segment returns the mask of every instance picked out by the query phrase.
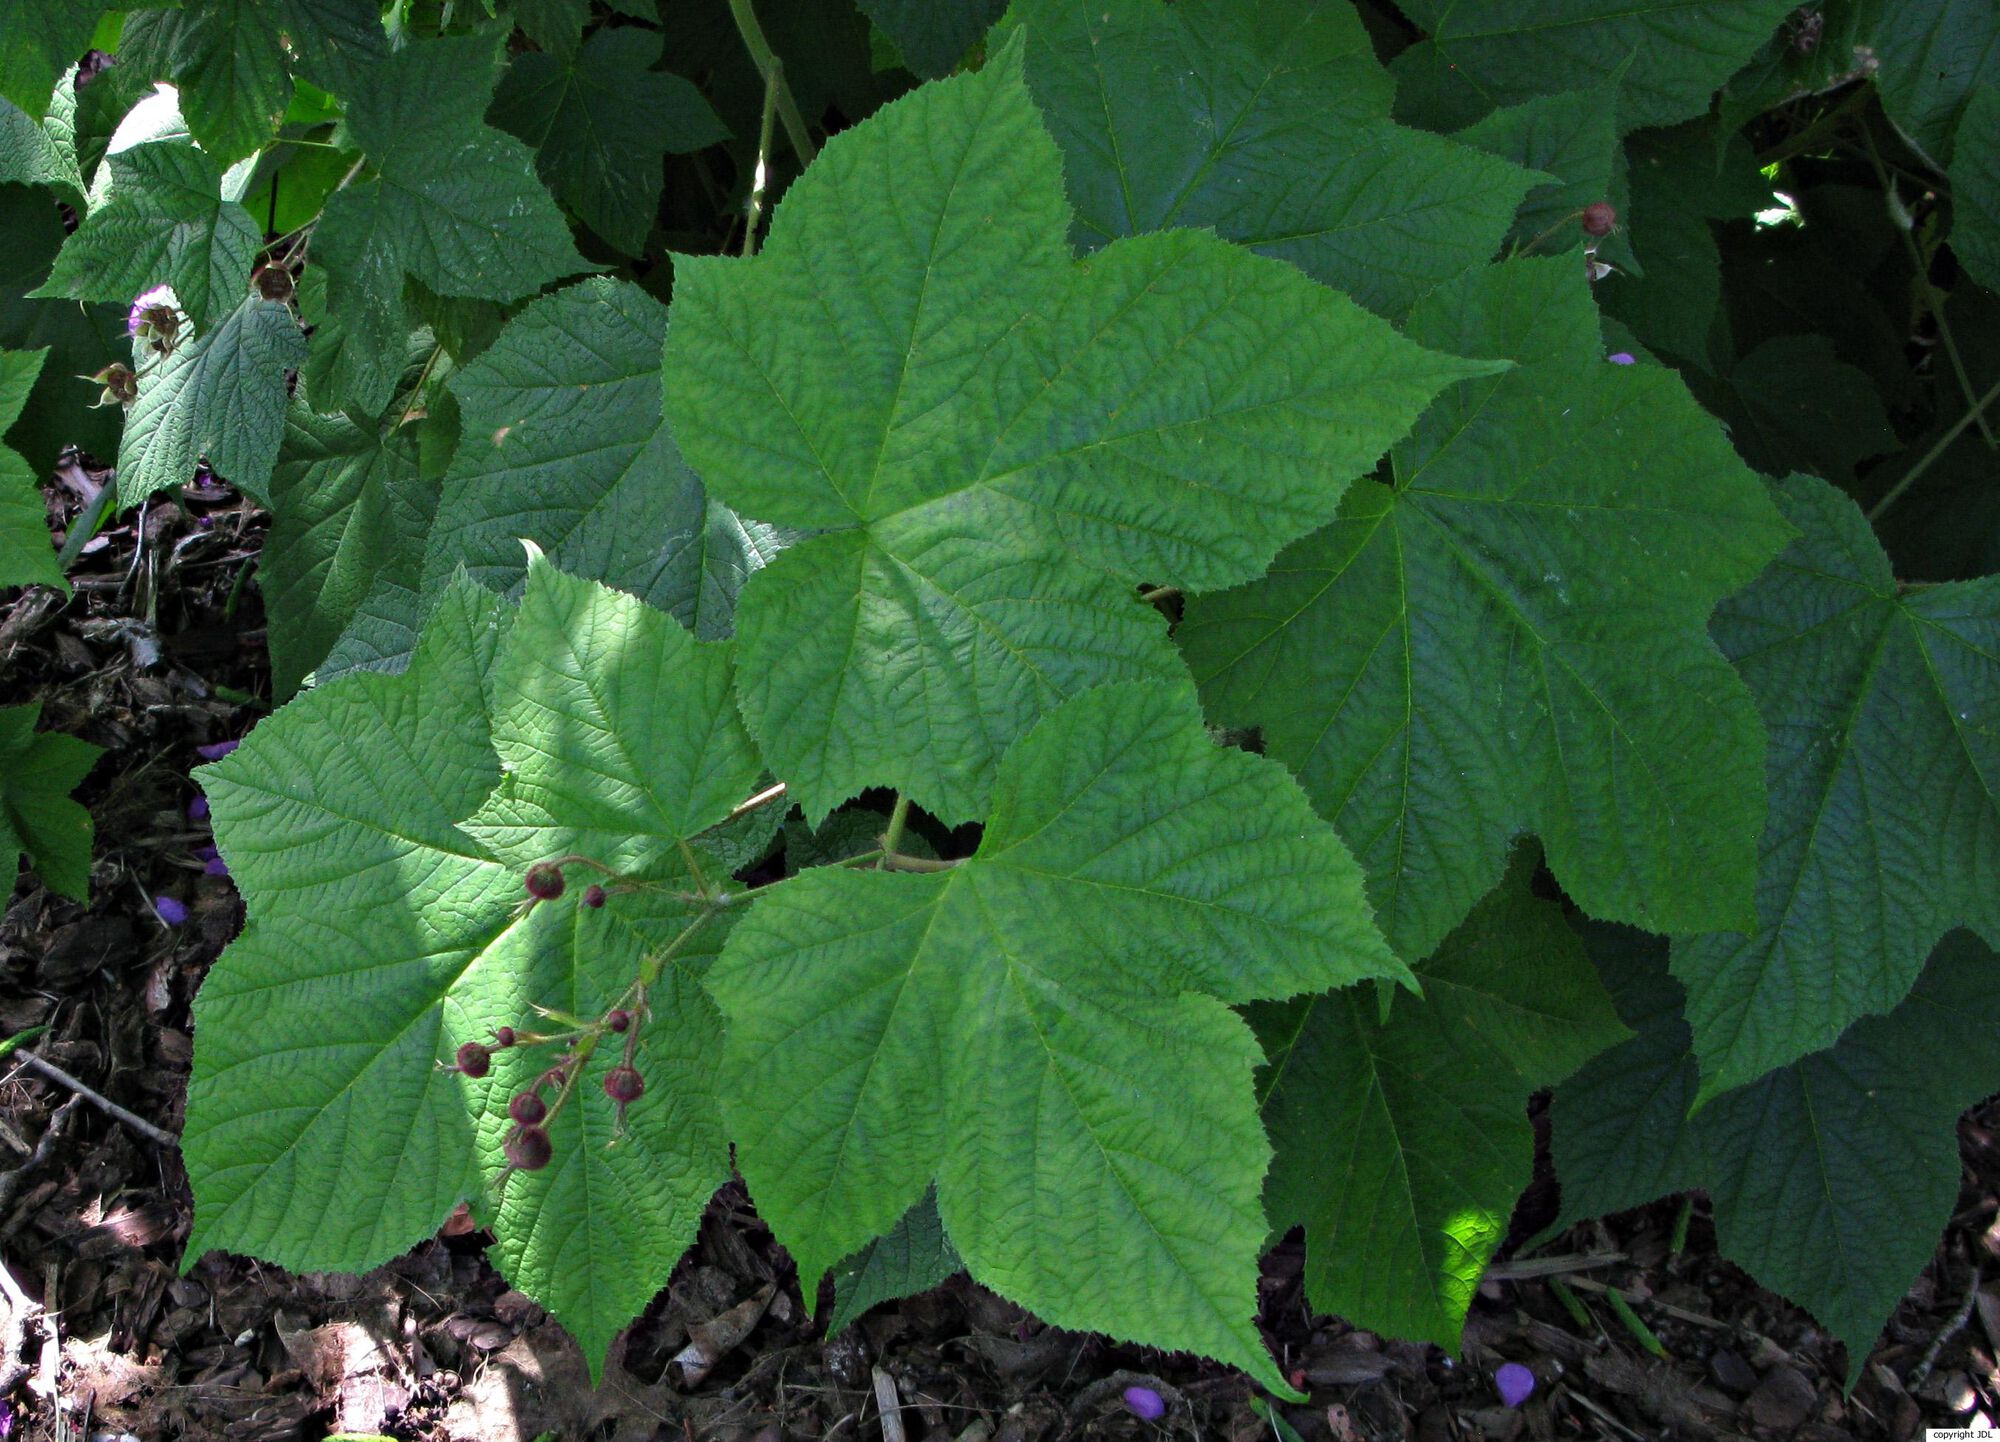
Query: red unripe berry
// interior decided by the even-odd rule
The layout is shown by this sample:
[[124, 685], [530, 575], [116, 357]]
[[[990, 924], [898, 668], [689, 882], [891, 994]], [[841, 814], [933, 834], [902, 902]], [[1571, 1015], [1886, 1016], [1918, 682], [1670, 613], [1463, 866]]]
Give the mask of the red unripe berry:
[[636, 1069], [627, 1065], [621, 1065], [611, 1069], [604, 1078], [603, 1087], [607, 1095], [622, 1106], [638, 1099], [643, 1094], [645, 1085], [642, 1077]]
[[547, 1106], [536, 1092], [530, 1091], [513, 1096], [509, 1104], [509, 1114], [514, 1121], [525, 1126], [535, 1125], [543, 1121], [547, 1114]]
[[481, 1078], [489, 1074], [491, 1061], [490, 1050], [478, 1042], [467, 1042], [459, 1047], [456, 1054], [457, 1070], [472, 1078]]
[[514, 1029], [508, 1026], [501, 1026], [494, 1031], [494, 1049], [504, 1049], [512, 1047], [517, 1039]]
[[539, 900], [552, 900], [560, 897], [565, 891], [565, 878], [560, 868], [550, 863], [538, 863], [530, 868], [526, 874], [525, 886], [530, 895]]
[[607, 898], [607, 893], [602, 885], [592, 884], [586, 888], [581, 899], [584, 905], [593, 908], [600, 908], [604, 905]]
[[1608, 235], [1615, 229], [1618, 217], [1615, 208], [1608, 203], [1599, 201], [1584, 208], [1581, 218], [1582, 228], [1587, 235], [1600, 238]]
[[632, 1022], [632, 1016], [629, 1011], [622, 1009], [614, 1009], [607, 1014], [605, 1020], [607, 1025], [612, 1032], [621, 1034], [629, 1030]]
[[547, 1166], [552, 1157], [552, 1143], [547, 1132], [538, 1125], [525, 1125], [516, 1129], [504, 1142], [504, 1153], [511, 1166], [522, 1171], [538, 1171]]

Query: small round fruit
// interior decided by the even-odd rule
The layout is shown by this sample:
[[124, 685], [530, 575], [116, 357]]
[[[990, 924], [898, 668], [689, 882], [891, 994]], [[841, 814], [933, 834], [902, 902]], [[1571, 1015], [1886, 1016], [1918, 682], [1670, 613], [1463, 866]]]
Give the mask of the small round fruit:
[[1615, 229], [1618, 217], [1616, 209], [1607, 202], [1596, 202], [1584, 208], [1581, 218], [1582, 228], [1587, 235], [1600, 238], [1608, 235]]
[[587, 887], [581, 899], [584, 906], [594, 908], [600, 908], [604, 905], [607, 898], [607, 894], [603, 886], [594, 883]]
[[518, 1094], [512, 1098], [509, 1104], [509, 1114], [514, 1121], [526, 1127], [541, 1123], [547, 1115], [547, 1106], [536, 1092], [530, 1091]]
[[553, 1149], [549, 1134], [539, 1125], [524, 1125], [517, 1128], [507, 1139], [504, 1145], [504, 1152], [510, 1165], [521, 1171], [537, 1171], [547, 1167], [552, 1157]]
[[514, 1029], [508, 1026], [501, 1026], [494, 1031], [493, 1049], [504, 1049], [512, 1047], [516, 1043], [517, 1037]]
[[553, 900], [563, 895], [565, 888], [565, 879], [561, 868], [549, 863], [538, 863], [528, 870], [525, 880], [525, 886], [530, 895], [539, 900]]
[[456, 1054], [457, 1069], [468, 1077], [481, 1078], [490, 1073], [491, 1057], [489, 1048], [477, 1042], [467, 1042], [459, 1047]]
[[645, 1085], [642, 1077], [636, 1069], [628, 1065], [621, 1065], [611, 1069], [604, 1078], [603, 1089], [609, 1097], [621, 1105], [633, 1102], [643, 1095]]
[[632, 1022], [632, 1014], [624, 1009], [615, 1009], [607, 1013], [605, 1020], [607, 1026], [612, 1032], [622, 1034], [629, 1030]]

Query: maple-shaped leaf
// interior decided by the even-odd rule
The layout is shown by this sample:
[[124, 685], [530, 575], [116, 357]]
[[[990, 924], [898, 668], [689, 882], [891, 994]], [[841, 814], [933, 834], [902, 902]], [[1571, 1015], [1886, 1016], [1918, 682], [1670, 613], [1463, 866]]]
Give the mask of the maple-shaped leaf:
[[1258, 1187], [1269, 1155], [1250, 1084], [1259, 1049], [1226, 1004], [1408, 974], [1375, 933], [1351, 857], [1275, 763], [1211, 743], [1186, 684], [1123, 683], [1094, 688], [1056, 708], [1006, 754], [977, 854], [940, 873], [813, 871], [785, 882], [739, 923], [708, 981], [729, 1022], [720, 1087], [739, 1162], [760, 1210], [796, 1260], [808, 1295], [829, 1266], [893, 1225], [935, 1178], [942, 1222], [974, 1277], [1054, 1324], [1218, 1356], [1277, 1388], [1283, 1384], [1254, 1327], [1256, 1263], [1265, 1235]]
[[1704, 630], [1714, 603], [1755, 575], [1790, 533], [1760, 484], [1669, 370], [1606, 364], [1581, 266], [1563, 257], [1506, 262], [1444, 286], [1414, 311], [1407, 329], [1420, 342], [1519, 363], [1509, 374], [1466, 381], [1431, 409], [1392, 458], [1394, 482], [1361, 481], [1349, 493], [1337, 522], [1284, 552], [1261, 582], [1191, 602], [1179, 636], [1216, 721], [1260, 728], [1268, 754], [1290, 766], [1362, 860], [1385, 931], [1404, 957], [1425, 956], [1499, 879], [1510, 840], [1524, 830], [1540, 835], [1555, 875], [1592, 915], [1701, 931], [1748, 920], [1763, 813], [1763, 734], [1751, 697]]
[[274, 692], [288, 697], [325, 657], [385, 575], [393, 570], [409, 537], [424, 535], [435, 503], [436, 480], [427, 483], [420, 474], [415, 437], [403, 432], [394, 413], [377, 424], [361, 425], [345, 414], [317, 415], [302, 394], [286, 413], [283, 445], [271, 482], [274, 519], [263, 548], [260, 578], [267, 617]]
[[[482, 1083], [442, 1068], [462, 1042], [488, 1040], [496, 1026], [537, 1027], [536, 1005], [601, 1016], [653, 957], [679, 939], [638, 1030], [637, 1060], [648, 1089], [628, 1113], [632, 1136], [607, 1150], [613, 1118], [599, 1086], [612, 1057], [596, 1053], [552, 1129], [556, 1161], [545, 1171], [513, 1176], [491, 1220], [503, 1269], [576, 1333], [597, 1366], [609, 1340], [665, 1281], [729, 1162], [711, 1093], [720, 1031], [697, 976], [724, 930], [719, 920], [682, 939], [694, 917], [677, 842], [722, 818], [757, 777], [756, 760], [728, 701], [729, 656], [638, 601], [537, 565], [517, 614], [468, 580], [443, 593], [403, 675], [359, 674], [308, 692], [257, 728], [235, 753], [199, 776], [212, 801], [218, 843], [246, 900], [250, 923], [210, 972], [196, 1003], [199, 1033], [184, 1144], [197, 1205], [190, 1257], [220, 1246], [302, 1269], [366, 1269], [431, 1233], [462, 1197], [480, 1198], [501, 1169], [507, 1097], [555, 1060], [551, 1050], [500, 1050]], [[524, 908], [523, 865], [602, 841], [607, 857], [632, 868], [600, 909], [581, 905], [582, 874], [561, 898]]]
[[1704, 1100], [1830, 1044], [1861, 1016], [1886, 1012], [1903, 998], [1943, 933], [1967, 925], [2000, 943], [2000, 894], [1992, 884], [2000, 833], [2000, 577], [1903, 591], [1855, 503], [1817, 478], [1792, 477], [1774, 493], [1801, 535], [1762, 577], [1718, 608], [1711, 630], [1756, 695], [1771, 740], [1767, 768], [1770, 810], [1760, 850], [1755, 929], [1679, 939], [1672, 971], [1686, 988]]
[[1695, 1055], [1661, 940], [1603, 928], [1592, 937], [1592, 953], [1636, 1037], [1593, 1060], [1554, 1092], [1551, 1144], [1564, 1202], [1560, 1226], [1692, 1188], [1709, 1193], [1720, 1251], [1765, 1285], [1803, 1305], [1846, 1344], [1851, 1386], [1894, 1308], [1929, 1261], [1958, 1200], [1961, 1168], [1956, 1123], [1961, 1110], [2000, 1088], [2000, 958], [1968, 932], [1953, 932], [1934, 951], [1908, 995], [1887, 1015], [1863, 1018], [1834, 1043], [1688, 1113], [1699, 1088]]
[[313, 242], [313, 260], [327, 270], [329, 310], [342, 327], [343, 347], [359, 349], [348, 369], [381, 375], [400, 358], [409, 330], [403, 278], [411, 275], [440, 296], [505, 301], [533, 293], [549, 281], [586, 269], [559, 210], [534, 173], [532, 155], [520, 141], [488, 126], [483, 118], [496, 75], [497, 52], [491, 39], [452, 37], [413, 43], [363, 74], [350, 96], [346, 125], [376, 173], [329, 196]]
[[292, 54], [300, 71], [342, 94], [362, 82], [369, 68], [389, 53], [387, 39], [376, 0], [189, 0], [181, 7], [142, 11], [128, 17], [120, 38], [118, 63], [146, 76], [174, 81], [190, 132], [206, 152], [225, 165], [264, 147], [271, 140], [294, 92]]
[[0, 901], [11, 893], [23, 853], [50, 890], [79, 902], [87, 902], [93, 831], [91, 814], [69, 795], [104, 753], [103, 748], [64, 734], [35, 730], [42, 706], [40, 702], [0, 708], [0, 858]]
[[1410, 106], [1433, 120], [1456, 116], [1461, 124], [1492, 109], [1625, 70], [1617, 112], [1621, 131], [1668, 124], [1705, 112], [1715, 90], [1755, 54], [1794, 7], [1785, 0], [1513, 0], [1505, 6], [1463, 6], [1451, 0], [1408, 0], [1403, 11], [1429, 35], [1399, 55], [1391, 68], [1399, 83], [1398, 114]]
[[[67, 583], [54, 551], [46, 507], [35, 470], [15, 450], [0, 444], [0, 589], [29, 584], [45, 584], [67, 591]], [[28, 401], [48, 351], [0, 351], [0, 436], [14, 424]]]
[[1217, 0], [1112, 0], [1080, 7], [1062, 0], [1015, 0], [1009, 22], [1026, 30], [1029, 80], [1061, 147], [1080, 240], [1086, 246], [1171, 226], [1201, 226], [1298, 267], [1378, 311], [1397, 316], [1434, 284], [1490, 259], [1521, 199], [1538, 176], [1494, 156], [1384, 119], [1392, 88], [1357, 17], [1349, 7], [1314, 4], [1243, 5]]
[[1094, 683], [1177, 674], [1159, 617], [1136, 599], [1135, 582], [1214, 586], [1256, 575], [1279, 545], [1328, 516], [1350, 477], [1368, 467], [1444, 383], [1488, 367], [1421, 350], [1351, 302], [1283, 266], [1191, 229], [1123, 240], [1080, 262], [1069, 253], [1060, 157], [1024, 86], [1018, 41], [977, 72], [926, 86], [835, 138], [778, 205], [764, 252], [753, 259], [680, 258], [666, 353], [667, 412], [679, 445], [717, 495], [743, 515], [818, 531], [749, 580], [738, 612], [745, 717], [813, 823], [867, 785], [895, 785], [948, 823], [979, 816], [1001, 751], [1051, 705]]
[[0, 98], [19, 108], [33, 121], [47, 115], [58, 77], [82, 57], [104, 12], [111, 6], [82, 0], [0, 0], [0, 34], [7, 38], [0, 46]]
[[600, 28], [570, 57], [539, 51], [516, 56], [499, 84], [488, 119], [534, 148], [538, 172], [559, 197], [599, 234], [626, 254], [641, 255], [657, 213], [664, 185], [663, 156], [696, 151], [726, 138], [729, 131], [697, 88], [686, 78], [655, 70], [664, 42], [659, 32], [636, 27]]
[[212, 157], [186, 143], [156, 142], [127, 149], [108, 157], [114, 183], [107, 199], [92, 210], [63, 246], [50, 277], [34, 295], [126, 302], [158, 284], [170, 285], [197, 333], [244, 300], [263, 232], [240, 203], [222, 198], [222, 174]]
[[556, 565], [630, 592], [676, 617], [705, 639], [729, 635], [737, 595], [748, 577], [778, 553], [789, 538], [772, 526], [744, 520], [716, 501], [683, 461], [662, 418], [661, 355], [668, 324], [666, 307], [632, 283], [593, 278], [533, 302], [508, 323], [495, 343], [450, 380], [463, 434], [448, 471], [426, 551], [423, 587], [435, 591], [462, 565], [488, 586], [512, 587], [524, 572], [521, 538], [536, 542]]
[[1386, 1022], [1371, 990], [1357, 989], [1251, 1009], [1268, 1061], [1259, 1081], [1260, 1105], [1275, 1152], [1265, 1200], [1274, 1231], [1306, 1226], [1306, 1293], [1313, 1307], [1391, 1336], [1429, 1340], [1454, 1351], [1481, 1274], [1504, 1239], [1515, 1202], [1531, 1178], [1535, 1146], [1527, 1099], [1628, 1035], [1559, 906], [1532, 895], [1533, 848], [1522, 848], [1503, 883], [1416, 969], [1423, 997], [1396, 997]]
[[214, 474], [261, 502], [269, 503], [268, 485], [281, 438], [287, 401], [286, 370], [302, 363], [307, 346], [296, 319], [287, 307], [249, 293], [205, 335], [183, 339], [163, 357], [135, 340], [133, 363], [139, 374], [137, 397], [128, 409], [120, 447], [117, 480], [121, 505], [129, 506], [155, 492], [192, 481], [204, 461]]

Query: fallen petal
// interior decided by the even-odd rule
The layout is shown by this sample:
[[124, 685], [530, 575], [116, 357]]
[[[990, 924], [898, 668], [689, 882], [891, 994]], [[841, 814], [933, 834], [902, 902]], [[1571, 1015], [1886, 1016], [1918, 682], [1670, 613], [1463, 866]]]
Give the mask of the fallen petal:
[[1511, 1362], [1498, 1367], [1494, 1375], [1495, 1386], [1504, 1405], [1509, 1408], [1518, 1408], [1530, 1397], [1535, 1389], [1536, 1381], [1532, 1370], [1523, 1364]]

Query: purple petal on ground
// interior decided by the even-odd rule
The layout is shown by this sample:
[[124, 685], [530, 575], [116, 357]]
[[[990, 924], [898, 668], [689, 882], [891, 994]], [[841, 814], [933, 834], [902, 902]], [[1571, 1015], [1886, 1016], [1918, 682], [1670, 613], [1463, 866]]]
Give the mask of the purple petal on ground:
[[1518, 1408], [1530, 1397], [1535, 1389], [1536, 1381], [1533, 1372], [1523, 1364], [1511, 1362], [1500, 1366], [1494, 1374], [1495, 1386], [1504, 1405], [1509, 1408]]
[[233, 752], [240, 744], [240, 740], [230, 740], [222, 742], [199, 746], [196, 749], [198, 755], [205, 761], [218, 761]]
[[153, 898], [153, 906], [160, 919], [169, 926], [177, 926], [186, 922], [189, 914], [185, 904], [170, 895], [163, 894]]
[[227, 877], [230, 873], [227, 863], [219, 855], [207, 859], [204, 866], [205, 874], [212, 876], [220, 876]]
[[1123, 1399], [1128, 1409], [1135, 1415], [1145, 1420], [1157, 1420], [1165, 1414], [1166, 1405], [1159, 1393], [1151, 1388], [1135, 1385], [1124, 1388]]
[[189, 820], [196, 821], [207, 819], [210, 814], [210, 805], [206, 797], [198, 795], [187, 803], [186, 814]]
[[1615, 364], [1624, 365], [1631, 365], [1636, 363], [1635, 355], [1625, 352], [1616, 352], [1607, 356], [1608, 361]]

